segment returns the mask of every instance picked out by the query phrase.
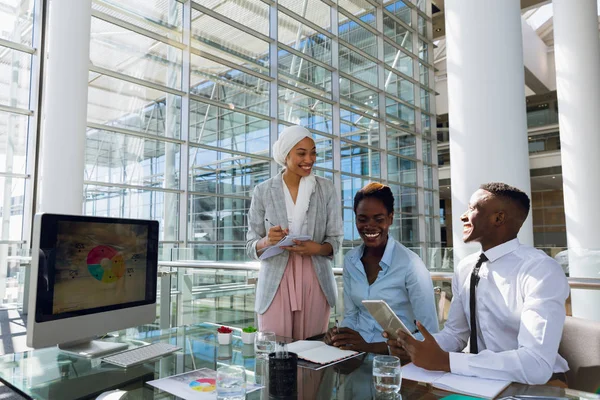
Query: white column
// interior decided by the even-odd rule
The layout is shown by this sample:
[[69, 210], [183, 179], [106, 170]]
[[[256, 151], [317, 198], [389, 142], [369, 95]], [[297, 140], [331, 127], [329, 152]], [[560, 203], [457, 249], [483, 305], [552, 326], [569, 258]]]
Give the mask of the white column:
[[[466, 210], [470, 196], [481, 184], [493, 181], [500, 181], [514, 186], [530, 194], [530, 182], [525, 103], [520, 4], [519, 0], [447, 0], [445, 4], [450, 140], [453, 239], [455, 262], [478, 249], [478, 245], [465, 245], [462, 240], [462, 223], [459, 216]], [[533, 245], [531, 213], [518, 236], [523, 243]]]
[[[600, 278], [600, 215], [598, 211], [598, 200], [600, 196], [600, 180], [597, 175], [600, 170], [600, 160], [598, 153], [600, 145], [600, 45], [596, 0], [553, 0], [556, 75], [559, 115], [563, 185], [569, 259], [570, 276]], [[573, 316], [600, 321], [600, 292], [580, 289], [571, 291], [572, 310]]]
[[40, 185], [38, 209], [45, 212], [76, 214], [82, 214], [85, 146], [88, 97], [88, 78], [91, 16], [91, 0], [51, 0], [50, 3], [48, 31], [48, 51], [45, 65], [43, 115], [39, 171]]

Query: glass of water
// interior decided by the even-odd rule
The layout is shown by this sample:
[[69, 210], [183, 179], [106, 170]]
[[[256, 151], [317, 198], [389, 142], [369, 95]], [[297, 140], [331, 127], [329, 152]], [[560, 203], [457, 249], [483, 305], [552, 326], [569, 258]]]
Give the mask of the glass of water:
[[398, 357], [390, 356], [375, 356], [373, 360], [373, 380], [377, 393], [399, 393], [401, 386], [401, 378], [402, 380], [400, 359]]
[[217, 383], [216, 381], [217, 397], [218, 400], [244, 400], [246, 392], [246, 376], [245, 369], [240, 366], [228, 366], [219, 367], [217, 370]]
[[274, 332], [257, 332], [255, 336], [255, 350], [256, 358], [261, 359], [268, 360], [268, 354], [275, 351], [276, 336]]

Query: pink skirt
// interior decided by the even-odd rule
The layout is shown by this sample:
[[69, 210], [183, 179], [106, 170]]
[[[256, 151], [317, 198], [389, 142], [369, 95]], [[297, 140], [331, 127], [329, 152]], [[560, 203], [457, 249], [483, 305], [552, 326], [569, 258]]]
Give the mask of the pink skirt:
[[310, 257], [304, 257], [291, 253], [283, 276], [273, 301], [265, 313], [258, 315], [259, 331], [272, 331], [277, 335], [300, 340], [326, 332], [329, 323], [330, 307], [320, 285]]

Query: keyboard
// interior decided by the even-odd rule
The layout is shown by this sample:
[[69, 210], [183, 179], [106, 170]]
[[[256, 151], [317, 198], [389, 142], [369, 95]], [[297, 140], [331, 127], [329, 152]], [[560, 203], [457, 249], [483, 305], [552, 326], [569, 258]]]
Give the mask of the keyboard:
[[102, 361], [125, 368], [141, 364], [172, 353], [182, 349], [180, 347], [167, 343], [159, 343], [161, 342], [142, 346], [110, 355], [102, 357]]

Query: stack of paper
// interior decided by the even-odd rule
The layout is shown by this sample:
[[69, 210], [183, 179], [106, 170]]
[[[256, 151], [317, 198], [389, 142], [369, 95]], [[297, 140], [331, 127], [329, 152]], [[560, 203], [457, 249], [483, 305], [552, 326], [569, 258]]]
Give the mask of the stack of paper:
[[311, 240], [312, 237], [308, 235], [287, 235], [276, 244], [272, 246], [267, 247], [258, 259], [263, 260], [272, 257], [281, 253], [284, 251], [281, 247], [290, 246], [295, 246], [294, 240], [303, 241]]
[[402, 378], [410, 380], [428, 383], [437, 388], [463, 394], [493, 399], [511, 383], [510, 381], [487, 379], [460, 375], [438, 371], [429, 371], [416, 366], [412, 363], [402, 366]]

